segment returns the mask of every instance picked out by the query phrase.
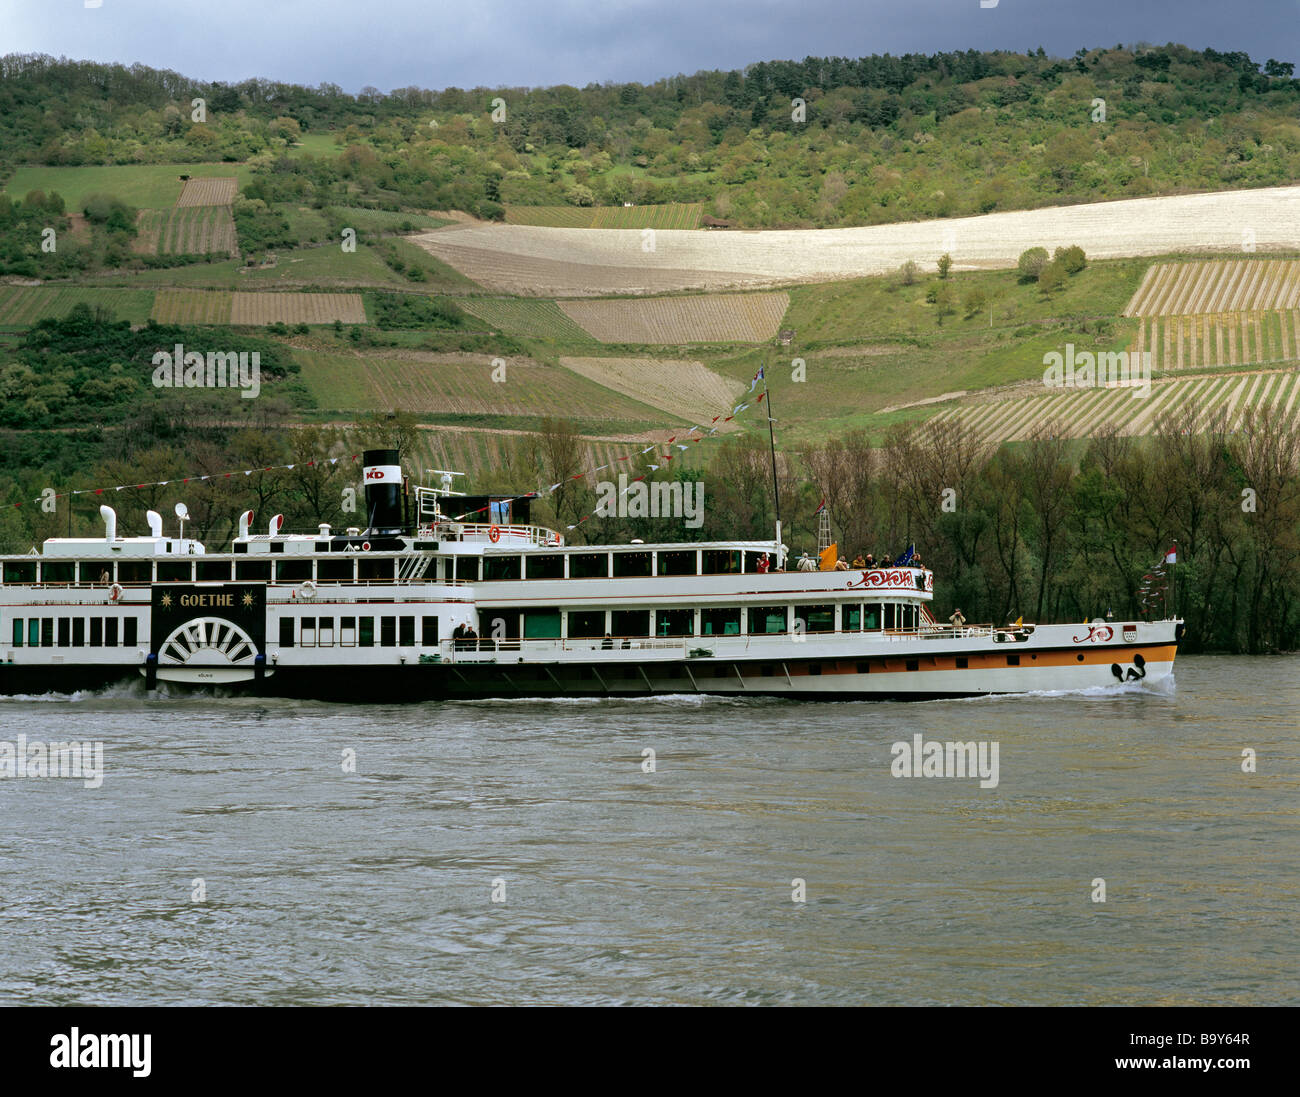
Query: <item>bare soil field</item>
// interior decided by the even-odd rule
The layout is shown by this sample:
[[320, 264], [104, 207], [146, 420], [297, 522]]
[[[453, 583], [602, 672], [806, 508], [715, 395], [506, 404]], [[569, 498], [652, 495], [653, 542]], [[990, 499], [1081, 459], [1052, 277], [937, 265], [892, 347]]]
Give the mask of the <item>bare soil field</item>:
[[1240, 254], [1244, 233], [1252, 231], [1258, 251], [1300, 248], [1300, 186], [1125, 200], [921, 222], [840, 229], [706, 233], [688, 230], [655, 230], [652, 250], [646, 250], [640, 230], [570, 229], [501, 224], [450, 228], [409, 238], [489, 289], [534, 296], [580, 297], [612, 293], [647, 293], [689, 289], [751, 288], [860, 277], [893, 271], [910, 258], [928, 270], [945, 251], [953, 256], [955, 270], [1013, 268], [1021, 252], [1033, 246], [1079, 245], [1092, 258], [1116, 258], [1184, 251]]
[[234, 292], [229, 323], [240, 325], [263, 325], [278, 322], [289, 323], [326, 324], [337, 320], [349, 324], [364, 324], [366, 320], [361, 294], [348, 293]]
[[1156, 264], [1150, 269], [1124, 311], [1125, 316], [1185, 315], [1246, 310], [1284, 310], [1300, 308], [1300, 261], [1254, 259]]
[[692, 421], [706, 412], [711, 415], [731, 407], [745, 390], [745, 386], [709, 370], [701, 362], [644, 358], [588, 358], [560, 357], [561, 365], [594, 381], [605, 387]]
[[196, 179], [192, 178], [184, 182], [181, 193], [176, 202], [176, 207], [231, 205], [237, 190], [238, 180], [234, 177], [210, 177]]
[[559, 306], [568, 316], [601, 342], [633, 344], [679, 344], [697, 342], [760, 342], [773, 337], [790, 304], [787, 293], [749, 294], [653, 298], [648, 300], [562, 301]]

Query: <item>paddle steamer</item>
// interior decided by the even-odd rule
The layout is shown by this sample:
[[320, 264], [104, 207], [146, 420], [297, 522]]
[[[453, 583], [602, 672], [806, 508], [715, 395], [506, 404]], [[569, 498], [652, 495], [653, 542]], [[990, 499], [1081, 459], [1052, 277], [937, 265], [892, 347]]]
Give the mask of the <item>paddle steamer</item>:
[[931, 616], [933, 575], [922, 566], [846, 571], [787, 571], [787, 550], [778, 540], [570, 546], [557, 532], [529, 523], [529, 498], [457, 497], [456, 508], [483, 512], [484, 522], [448, 518], [447, 489], [409, 488], [393, 450], [363, 455], [367, 527], [288, 535], [278, 515], [258, 534], [247, 511], [228, 551], [211, 552], [181, 530], [166, 537], [160, 514], [148, 512], [149, 536], [119, 536], [115, 511], [103, 506], [104, 538], [50, 538], [39, 553], [0, 559], [0, 693], [70, 692], [143, 678], [145, 687], [184, 686], [341, 701], [507, 697], [631, 697], [655, 694], [779, 695], [811, 699], [920, 699], [1084, 688], [1171, 675], [1182, 624], [1175, 620], [951, 628]]

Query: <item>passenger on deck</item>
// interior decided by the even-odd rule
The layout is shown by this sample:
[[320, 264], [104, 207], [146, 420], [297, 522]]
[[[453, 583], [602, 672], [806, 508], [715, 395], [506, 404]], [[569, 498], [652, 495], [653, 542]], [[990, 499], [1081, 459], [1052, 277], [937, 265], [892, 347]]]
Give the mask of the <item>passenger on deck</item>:
[[864, 570], [867, 566], [866, 561], [860, 552], [859, 552], [852, 562], [851, 569], [858, 570]]
[[801, 554], [798, 563], [798, 570], [802, 572], [812, 572], [817, 570], [816, 561], [805, 552]]
[[606, 633], [603, 639], [601, 646], [602, 650], [611, 650], [613, 646], [612, 636], [608, 633]]
[[965, 627], [966, 621], [959, 607], [958, 607], [949, 619], [955, 631]]
[[757, 563], [757, 569], [758, 573], [769, 573], [771, 565], [769, 554], [763, 553]]
[[845, 571], [849, 570], [849, 565], [845, 558], [841, 556], [836, 562], [834, 570], [841, 571]]
[[893, 566], [892, 558], [889, 554], [885, 554], [882, 558], [879, 566], [882, 568], [889, 568]]
[[865, 569], [870, 570], [874, 569], [878, 566], [874, 558], [873, 554], [869, 553], [866, 556], [864, 565]]

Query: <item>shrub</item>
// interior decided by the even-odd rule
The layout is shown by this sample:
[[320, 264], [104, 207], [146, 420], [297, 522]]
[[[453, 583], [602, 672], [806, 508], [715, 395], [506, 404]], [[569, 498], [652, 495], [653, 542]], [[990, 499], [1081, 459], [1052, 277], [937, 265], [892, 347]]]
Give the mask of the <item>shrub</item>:
[[942, 280], [947, 280], [952, 264], [952, 260], [951, 255], [946, 253], [939, 258], [937, 265], [939, 278]]
[[919, 269], [916, 263], [911, 260], [907, 260], [899, 269], [900, 284], [906, 286], [910, 286], [916, 283], [919, 273]]
[[969, 319], [984, 310], [988, 303], [987, 297], [983, 290], [977, 287], [972, 287], [965, 296], [963, 302], [964, 318]]
[[1060, 265], [1066, 274], [1073, 275], [1083, 270], [1086, 265], [1086, 256], [1082, 248], [1076, 245], [1068, 247], [1057, 247], [1053, 257], [1054, 261]]
[[1049, 255], [1046, 249], [1042, 247], [1033, 247], [1025, 251], [1019, 256], [1017, 268], [1020, 279], [1025, 282], [1037, 280], [1040, 276], [1042, 271], [1049, 261]]

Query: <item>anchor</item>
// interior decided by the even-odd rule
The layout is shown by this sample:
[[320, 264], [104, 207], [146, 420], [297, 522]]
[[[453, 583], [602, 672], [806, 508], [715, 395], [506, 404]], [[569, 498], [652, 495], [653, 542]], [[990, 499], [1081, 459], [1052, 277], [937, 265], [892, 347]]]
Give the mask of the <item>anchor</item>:
[[1140, 680], [1145, 677], [1145, 658], [1139, 653], [1134, 656], [1133, 665], [1127, 669], [1126, 673], [1119, 663], [1111, 664], [1111, 671], [1118, 681], [1131, 681]]

